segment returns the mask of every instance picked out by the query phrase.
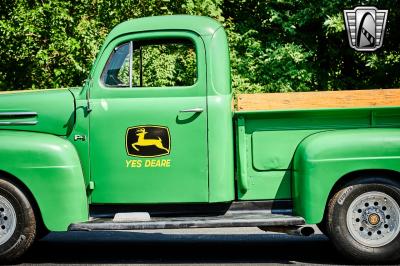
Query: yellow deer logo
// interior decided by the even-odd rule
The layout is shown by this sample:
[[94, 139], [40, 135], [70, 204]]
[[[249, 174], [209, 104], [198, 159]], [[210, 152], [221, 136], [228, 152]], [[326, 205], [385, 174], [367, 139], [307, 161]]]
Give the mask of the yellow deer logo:
[[139, 150], [137, 146], [155, 146], [160, 149], [164, 150], [168, 153], [169, 153], [169, 149], [165, 148], [160, 137], [157, 138], [159, 139], [145, 139], [145, 135], [149, 132], [146, 132], [145, 128], [139, 128], [136, 132], [136, 136], [137, 134], [138, 138], [137, 142], [133, 143], [132, 146], [136, 151], [140, 151]]

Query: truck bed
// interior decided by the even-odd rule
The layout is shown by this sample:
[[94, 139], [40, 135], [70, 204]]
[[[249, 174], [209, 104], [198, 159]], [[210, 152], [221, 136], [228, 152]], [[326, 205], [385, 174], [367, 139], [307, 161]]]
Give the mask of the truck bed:
[[290, 199], [292, 195], [291, 186], [292, 170], [292, 160], [299, 143], [310, 135], [329, 130], [340, 130], [370, 128], [400, 128], [400, 89], [382, 90], [294, 93], [282, 93], [243, 95], [239, 95], [238, 108], [235, 115], [237, 146], [238, 192], [240, 200], [274, 199]]

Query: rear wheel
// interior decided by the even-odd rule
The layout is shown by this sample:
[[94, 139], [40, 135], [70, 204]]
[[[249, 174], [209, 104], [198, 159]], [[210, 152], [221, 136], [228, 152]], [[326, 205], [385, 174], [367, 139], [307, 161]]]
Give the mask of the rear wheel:
[[36, 219], [32, 208], [27, 198], [18, 187], [6, 180], [0, 179], [0, 261], [12, 261], [20, 257], [31, 245], [35, 239], [36, 229]]
[[351, 259], [359, 262], [376, 263], [392, 262], [400, 260], [400, 189], [398, 185], [379, 183], [372, 183], [368, 184], [357, 184], [348, 186], [342, 189], [333, 196], [330, 201], [328, 207], [328, 212], [326, 218], [326, 228], [329, 236], [338, 250]]

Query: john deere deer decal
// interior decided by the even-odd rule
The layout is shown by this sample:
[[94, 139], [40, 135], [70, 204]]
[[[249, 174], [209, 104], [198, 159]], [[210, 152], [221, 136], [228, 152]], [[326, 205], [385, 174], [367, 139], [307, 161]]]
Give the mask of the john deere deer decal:
[[170, 154], [170, 136], [168, 127], [156, 126], [137, 126], [128, 128], [126, 134], [126, 148], [128, 155], [132, 156], [141, 157], [154, 157], [166, 155]]
[[144, 129], [146, 128], [139, 128], [136, 132], [137, 137], [138, 135], [138, 141], [132, 144], [132, 146], [136, 151], [140, 151], [139, 150], [137, 146], [151, 146], [153, 145], [160, 149], [164, 150], [168, 153], [169, 153], [169, 149], [165, 148], [162, 143], [162, 141], [160, 137], [157, 137], [157, 139], [145, 139], [145, 136], [148, 132]]

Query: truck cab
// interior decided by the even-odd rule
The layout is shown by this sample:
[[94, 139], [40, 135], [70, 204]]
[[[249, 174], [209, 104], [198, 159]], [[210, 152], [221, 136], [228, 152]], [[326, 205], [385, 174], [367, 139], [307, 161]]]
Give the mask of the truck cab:
[[[230, 84], [229, 55], [225, 32], [220, 24], [209, 18], [182, 16], [169, 18], [163, 17], [128, 21], [117, 26], [107, 38], [94, 65], [87, 85], [77, 96], [82, 106], [86, 105], [86, 93], [90, 94], [90, 113], [86, 119], [84, 111], [77, 115], [77, 123], [90, 123], [86, 131], [72, 133], [89, 137], [87, 141], [90, 160], [90, 176], [95, 188], [91, 194], [91, 202], [95, 204], [104, 203], [141, 203], [218, 202], [234, 200], [233, 162], [232, 112], [231, 108], [232, 96]], [[159, 140], [159, 146], [150, 144]]]

